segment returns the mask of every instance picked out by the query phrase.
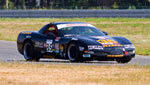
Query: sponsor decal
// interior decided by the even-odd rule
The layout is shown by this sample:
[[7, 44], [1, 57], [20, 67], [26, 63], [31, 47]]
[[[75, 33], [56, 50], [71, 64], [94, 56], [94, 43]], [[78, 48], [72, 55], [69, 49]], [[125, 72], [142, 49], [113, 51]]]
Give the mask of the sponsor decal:
[[44, 43], [44, 48], [46, 48], [46, 43]]
[[65, 58], [66, 56], [66, 54], [64, 53], [59, 53], [61, 58]]
[[57, 43], [55, 43], [55, 52], [58, 53], [59, 51], [59, 44]]
[[123, 57], [123, 55], [107, 55], [107, 57]]
[[31, 36], [27, 35], [26, 38], [31, 38]]
[[43, 55], [44, 58], [55, 58], [55, 56], [49, 55]]
[[59, 44], [57, 43], [55, 43], [55, 49], [59, 49]]
[[47, 40], [46, 43], [46, 52], [53, 52], [52, 49], [53, 46], [52, 45], [53, 40]]
[[86, 58], [90, 58], [92, 56], [89, 54], [83, 54], [83, 57]]
[[107, 39], [105, 37], [97, 36], [93, 36], [93, 38], [103, 39]]
[[85, 50], [83, 49], [85, 48], [80, 46], [79, 49], [81, 51]]
[[35, 47], [41, 48], [45, 48], [44, 47], [43, 43], [39, 42], [35, 42]]
[[103, 47], [109, 47], [122, 46], [121, 44], [114, 40], [106, 39], [102, 40], [98, 40], [96, 41], [103, 45]]
[[60, 51], [61, 52], [63, 52], [64, 48], [62, 44], [59, 45]]
[[55, 46], [56, 45], [52, 44], [52, 52], [56, 51]]
[[59, 41], [60, 39], [60, 37], [56, 37], [55, 41]]
[[102, 46], [98, 45], [89, 45], [88, 48], [88, 50], [102, 50], [104, 48]]
[[75, 38], [70, 39], [73, 40], [77, 41], [79, 39]]

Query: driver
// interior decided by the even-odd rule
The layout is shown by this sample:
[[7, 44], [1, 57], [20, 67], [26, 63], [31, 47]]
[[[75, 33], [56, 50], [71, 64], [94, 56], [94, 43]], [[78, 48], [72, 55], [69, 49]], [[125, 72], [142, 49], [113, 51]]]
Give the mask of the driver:
[[58, 34], [58, 33], [55, 27], [54, 26], [50, 26], [45, 32], [45, 34], [52, 33], [57, 36]]

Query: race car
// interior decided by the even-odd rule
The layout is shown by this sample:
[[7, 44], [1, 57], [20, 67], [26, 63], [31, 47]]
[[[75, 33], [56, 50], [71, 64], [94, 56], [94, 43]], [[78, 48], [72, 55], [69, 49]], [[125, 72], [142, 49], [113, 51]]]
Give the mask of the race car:
[[38, 31], [28, 31], [20, 32], [17, 39], [17, 43], [18, 51], [23, 55], [24, 55], [25, 60], [30, 61], [39, 61], [41, 57], [42, 58], [48, 58], [63, 59], [67, 59], [71, 61], [72, 62], [80, 62], [92, 60], [105, 61], [116, 61], [119, 63], [126, 63], [130, 61], [135, 55], [135, 48], [133, 44], [126, 38], [122, 37], [112, 37], [108, 36], [107, 32], [103, 32], [94, 26], [90, 24], [82, 22], [54, 22], [56, 23], [51, 23], [47, 24], [44, 26]]

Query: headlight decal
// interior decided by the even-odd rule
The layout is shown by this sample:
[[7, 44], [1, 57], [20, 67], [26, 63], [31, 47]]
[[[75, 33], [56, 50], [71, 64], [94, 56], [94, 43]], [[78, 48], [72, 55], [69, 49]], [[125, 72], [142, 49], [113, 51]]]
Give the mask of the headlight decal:
[[132, 44], [127, 44], [123, 46], [126, 48], [134, 48], [136, 47]]
[[82, 51], [84, 50], [84, 47], [79, 47], [79, 50]]

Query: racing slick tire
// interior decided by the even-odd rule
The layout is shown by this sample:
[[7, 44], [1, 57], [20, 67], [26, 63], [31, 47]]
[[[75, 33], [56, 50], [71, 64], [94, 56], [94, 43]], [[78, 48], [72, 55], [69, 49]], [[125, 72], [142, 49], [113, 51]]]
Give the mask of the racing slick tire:
[[33, 45], [30, 41], [26, 41], [24, 45], [23, 50], [24, 57], [26, 61], [39, 61], [40, 58], [35, 56], [34, 46]]
[[132, 56], [129, 56], [127, 57], [116, 59], [117, 63], [128, 63], [130, 60], [131, 62]]
[[78, 44], [75, 43], [75, 42], [71, 42], [73, 43], [70, 43], [68, 47], [67, 52], [68, 59], [72, 62], [82, 62], [82, 57], [81, 57]]

